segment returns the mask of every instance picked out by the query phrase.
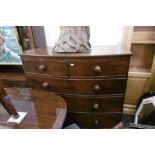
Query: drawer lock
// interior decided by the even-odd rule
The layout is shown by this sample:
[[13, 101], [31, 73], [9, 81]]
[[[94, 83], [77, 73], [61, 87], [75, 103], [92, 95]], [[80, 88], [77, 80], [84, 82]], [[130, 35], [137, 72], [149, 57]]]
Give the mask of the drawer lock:
[[39, 65], [39, 69], [41, 72], [45, 71], [46, 67], [44, 64], [40, 64], [42, 65]]
[[45, 82], [42, 84], [43, 88], [47, 88], [49, 86], [48, 82]]

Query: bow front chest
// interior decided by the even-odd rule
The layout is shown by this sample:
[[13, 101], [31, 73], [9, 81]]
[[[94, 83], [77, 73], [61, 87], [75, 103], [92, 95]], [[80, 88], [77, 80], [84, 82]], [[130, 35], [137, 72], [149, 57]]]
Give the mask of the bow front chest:
[[29, 50], [20, 55], [23, 63], [24, 69], [29, 86], [36, 89], [41, 89], [53, 92], [63, 97], [67, 104], [67, 109], [68, 111], [65, 123], [64, 125], [68, 125], [72, 123], [76, 123], [82, 128], [111, 128], [121, 121], [122, 112], [127, 79], [131, 53], [111, 46], [109, 47], [92, 47], [92, 53], [77, 53], [73, 54], [63, 53], [52, 53], [52, 48], [38, 48]]

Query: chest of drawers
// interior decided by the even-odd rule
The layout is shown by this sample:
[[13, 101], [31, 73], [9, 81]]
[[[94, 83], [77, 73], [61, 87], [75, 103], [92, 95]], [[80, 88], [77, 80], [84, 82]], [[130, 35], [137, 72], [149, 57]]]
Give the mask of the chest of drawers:
[[121, 119], [123, 108], [124, 97], [126, 88], [126, 84], [131, 53], [130, 52], [126, 52], [121, 49], [117, 49], [113, 47], [93, 47], [91, 53], [65, 54], [53, 54], [51, 48], [42, 49], [40, 48], [27, 51], [21, 55], [21, 57], [26, 77], [30, 87], [54, 92], [64, 98], [67, 104], [68, 111], [66, 120], [65, 125], [70, 125], [68, 124], [74, 123], [78, 124], [82, 128], [110, 128], [116, 125]]

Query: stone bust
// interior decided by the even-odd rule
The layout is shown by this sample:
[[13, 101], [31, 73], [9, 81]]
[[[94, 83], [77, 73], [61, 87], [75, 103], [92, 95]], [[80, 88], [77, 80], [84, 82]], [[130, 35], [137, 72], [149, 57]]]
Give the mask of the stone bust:
[[70, 53], [84, 53], [91, 52], [91, 46], [89, 42], [90, 34], [90, 30], [89, 26], [61, 26], [60, 29], [60, 34], [58, 39], [53, 48], [53, 52], [56, 53], [65, 53], [63, 52]]

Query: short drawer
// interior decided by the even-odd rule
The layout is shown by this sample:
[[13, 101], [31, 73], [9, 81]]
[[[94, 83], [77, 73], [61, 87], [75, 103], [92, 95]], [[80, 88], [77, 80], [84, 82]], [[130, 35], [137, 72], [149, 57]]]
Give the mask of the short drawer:
[[94, 96], [96, 97], [88, 96], [82, 96], [66, 95], [61, 96], [64, 98], [67, 104], [67, 110], [71, 112], [122, 112], [123, 102], [123, 96]]
[[61, 61], [61, 60], [45, 58], [39, 59], [25, 59], [27, 58], [23, 59], [22, 60], [24, 68], [24, 71], [27, 73], [35, 74], [50, 75], [56, 77], [67, 77], [67, 65], [65, 61]]
[[72, 124], [72, 123], [76, 123], [80, 128], [93, 129], [98, 128], [112, 128], [121, 121], [121, 113], [105, 113], [101, 114], [85, 113], [76, 113], [68, 112], [67, 117], [65, 123], [66, 126]]
[[85, 95], [94, 94], [98, 95], [107, 94], [124, 94], [126, 86], [126, 80], [125, 78], [109, 79], [92, 79], [88, 80], [70, 79], [52, 78], [36, 76], [32, 76], [28, 75], [27, 78], [27, 79], [29, 82], [30, 87], [34, 88], [43, 89], [48, 91], [52, 91], [57, 93], [72, 94], [81, 94]]
[[76, 77], [80, 78], [91, 77], [97, 77], [118, 76], [125, 76], [128, 74], [128, 70], [130, 57], [123, 56], [121, 57], [110, 57], [96, 58], [92, 58], [86, 59], [88, 58], [79, 59], [75, 59], [69, 60], [69, 74], [71, 78], [75, 78]]

